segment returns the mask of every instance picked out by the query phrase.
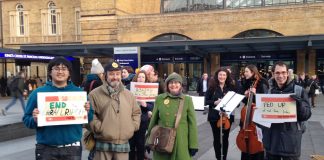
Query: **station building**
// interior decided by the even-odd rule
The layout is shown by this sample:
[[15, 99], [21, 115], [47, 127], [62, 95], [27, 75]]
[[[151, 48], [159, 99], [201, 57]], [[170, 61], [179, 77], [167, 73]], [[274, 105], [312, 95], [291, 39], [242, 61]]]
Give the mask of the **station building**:
[[[2, 0], [3, 47], [15, 49], [21, 53], [40, 55], [54, 55], [73, 56], [75, 68], [81, 68], [79, 74], [86, 74], [91, 65], [91, 60], [95, 57], [100, 57], [102, 62], [113, 57], [114, 47], [140, 47], [140, 64], [153, 64], [158, 71], [161, 77], [174, 71], [179, 73], [187, 79], [190, 89], [194, 89], [196, 79], [206, 72], [212, 75], [221, 66], [231, 67], [234, 75], [238, 77], [241, 70], [246, 64], [255, 64], [262, 72], [267, 72], [276, 61], [281, 60], [286, 62], [296, 73], [305, 72], [309, 74], [323, 74], [324, 70], [324, 6], [324, 0], [188, 0], [152, 0], [148, 1], [140, 0], [76, 0], [62, 1], [54, 0], [50, 1], [40, 0]], [[30, 67], [37, 66], [46, 66], [46, 60], [18, 60], [14, 58], [6, 58], [6, 64], [9, 69], [9, 63]], [[31, 68], [31, 76], [35, 71]]]

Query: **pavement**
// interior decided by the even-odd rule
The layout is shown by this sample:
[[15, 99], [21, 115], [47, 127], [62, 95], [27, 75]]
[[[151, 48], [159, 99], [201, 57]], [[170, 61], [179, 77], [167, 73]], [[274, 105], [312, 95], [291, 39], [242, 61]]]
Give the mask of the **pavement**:
[[[34, 130], [26, 129], [21, 123], [23, 114], [19, 101], [8, 111], [7, 116], [0, 116], [0, 133], [0, 137], [6, 136], [9, 137], [15, 137], [14, 134], [22, 135], [28, 131], [32, 133], [31, 136], [27, 134], [21, 138], [13, 138], [6, 140], [0, 140], [0, 160], [15, 160], [19, 159], [26, 160], [30, 160], [34, 159], [35, 139]], [[324, 155], [324, 95], [319, 95], [316, 100], [316, 107], [312, 109], [312, 117], [307, 122], [307, 131], [303, 134], [302, 145], [302, 151], [301, 160], [309, 160], [311, 155], [317, 154]], [[196, 111], [199, 141], [199, 151], [193, 159], [198, 160], [211, 160], [216, 159], [214, 154], [213, 145], [212, 146], [213, 141], [212, 132], [209, 124], [207, 121], [207, 113], [205, 116], [202, 111]], [[239, 131], [238, 123], [240, 116], [240, 107], [234, 112], [235, 116], [235, 121], [231, 129], [229, 140], [228, 160], [240, 160], [241, 153], [236, 144], [236, 137]], [[0, 98], [0, 109], [5, 107], [9, 102], [11, 98]], [[83, 155], [82, 160], [86, 160], [89, 151], [83, 150]], [[13, 124], [20, 124], [20, 127], [14, 126], [12, 128]], [[1, 131], [1, 129], [7, 129], [8, 132]]]

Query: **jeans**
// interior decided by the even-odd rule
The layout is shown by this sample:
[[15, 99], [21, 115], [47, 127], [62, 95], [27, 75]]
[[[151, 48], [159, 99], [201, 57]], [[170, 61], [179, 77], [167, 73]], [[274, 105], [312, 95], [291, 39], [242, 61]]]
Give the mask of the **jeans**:
[[10, 109], [8, 108], [11, 108], [16, 102], [18, 98], [20, 102], [23, 110], [25, 113], [25, 103], [23, 97], [24, 96], [20, 96], [16, 97], [14, 96], [13, 95], [12, 100], [5, 108], [6, 111]]
[[81, 146], [77, 146], [61, 147], [60, 148], [46, 145], [40, 144], [36, 144], [35, 154], [36, 158], [36, 160], [81, 160], [82, 151], [82, 147]]

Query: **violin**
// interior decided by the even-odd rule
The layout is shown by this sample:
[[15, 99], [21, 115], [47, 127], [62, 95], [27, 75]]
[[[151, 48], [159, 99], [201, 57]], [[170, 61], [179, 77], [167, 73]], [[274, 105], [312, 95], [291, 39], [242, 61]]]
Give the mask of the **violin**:
[[250, 154], [254, 154], [263, 151], [263, 146], [262, 142], [258, 141], [258, 139], [256, 131], [256, 126], [252, 121], [253, 116], [255, 107], [255, 103], [252, 103], [253, 99], [253, 95], [252, 88], [256, 88], [256, 87], [259, 80], [258, 78], [250, 87], [249, 93], [248, 96], [248, 101], [246, 105], [242, 108], [241, 113], [241, 121], [243, 124], [243, 126], [239, 132], [237, 136], [236, 141], [238, 148], [243, 152]]
[[[217, 121], [217, 127], [220, 128], [221, 128], [222, 125], [224, 129], [227, 130], [230, 128], [230, 121], [228, 117], [223, 116], [222, 118]], [[220, 114], [222, 114], [221, 112]]]

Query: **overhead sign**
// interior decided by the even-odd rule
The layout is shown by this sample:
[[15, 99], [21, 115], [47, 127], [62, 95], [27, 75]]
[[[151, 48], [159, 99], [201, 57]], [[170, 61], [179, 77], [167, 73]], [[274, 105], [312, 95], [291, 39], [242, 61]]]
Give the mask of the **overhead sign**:
[[37, 93], [37, 102], [39, 113], [37, 120], [38, 127], [39, 126], [61, 125], [74, 124], [79, 124], [88, 123], [87, 111], [85, 110], [84, 106], [87, 100], [87, 96], [86, 92], [81, 92], [45, 92]]
[[114, 50], [114, 60], [120, 63], [120, 65], [125, 66], [130, 66], [134, 69], [139, 68], [139, 62], [140, 48], [138, 47], [115, 47]]

